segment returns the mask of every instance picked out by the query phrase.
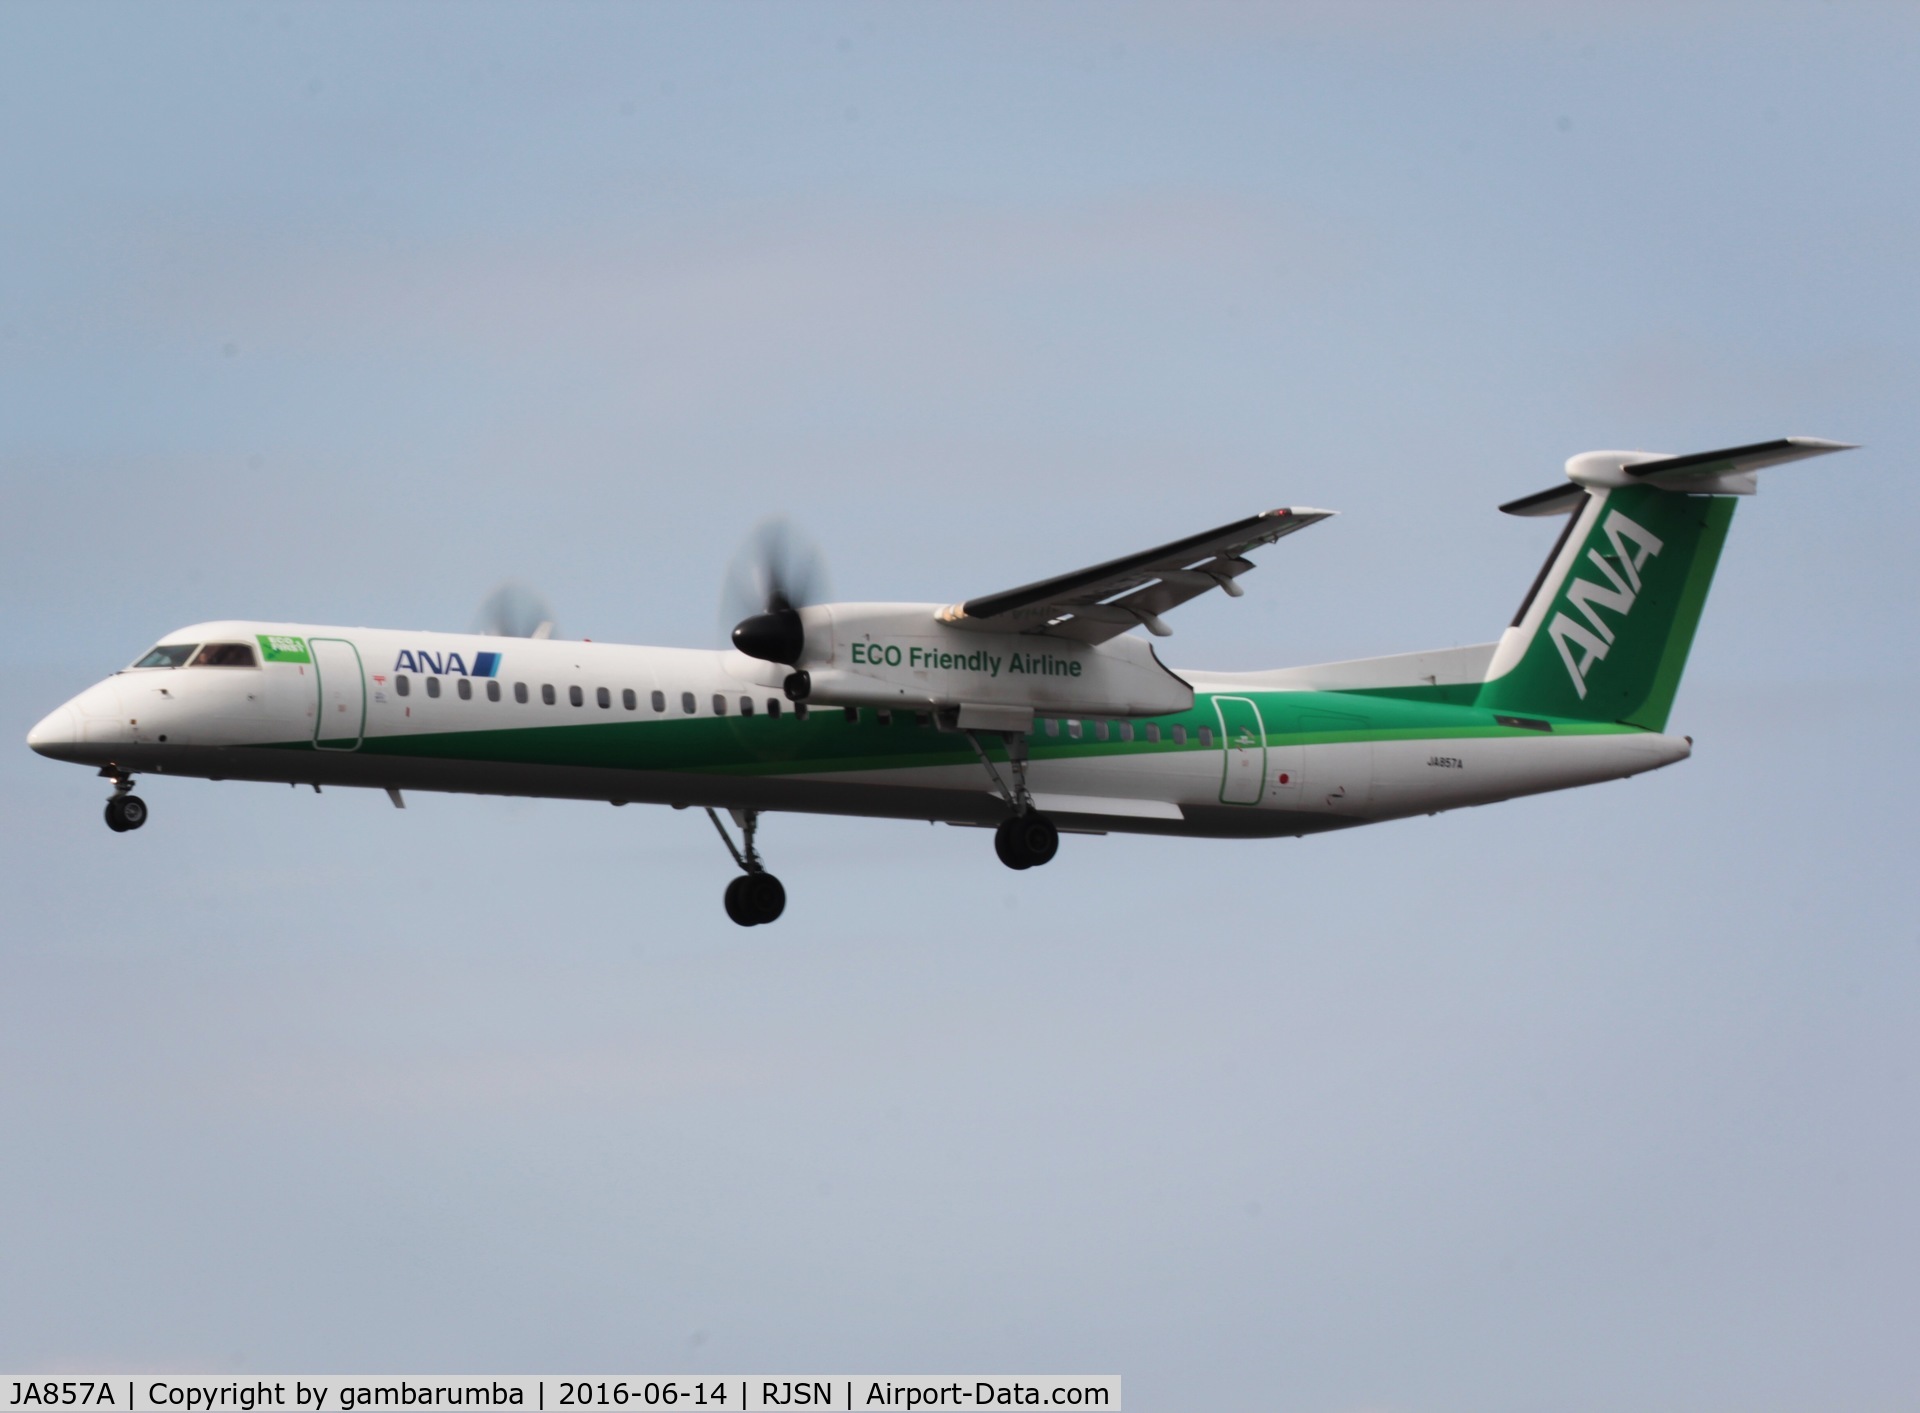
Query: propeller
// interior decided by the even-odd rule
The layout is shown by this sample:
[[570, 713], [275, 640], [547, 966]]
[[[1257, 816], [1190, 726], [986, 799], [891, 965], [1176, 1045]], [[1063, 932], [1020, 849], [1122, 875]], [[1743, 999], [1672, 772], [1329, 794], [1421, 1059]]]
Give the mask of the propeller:
[[553, 635], [555, 625], [552, 607], [543, 595], [522, 581], [508, 580], [498, 585], [483, 602], [478, 614], [480, 631], [493, 636], [545, 639]]
[[[731, 639], [736, 649], [749, 656], [781, 665], [795, 665], [804, 651], [805, 637], [799, 610], [827, 595], [825, 564], [819, 550], [784, 517], [772, 517], [757, 524], [729, 566], [722, 597], [724, 621], [732, 622]], [[797, 702], [807, 691], [806, 673], [797, 671], [788, 679], [788, 695]]]

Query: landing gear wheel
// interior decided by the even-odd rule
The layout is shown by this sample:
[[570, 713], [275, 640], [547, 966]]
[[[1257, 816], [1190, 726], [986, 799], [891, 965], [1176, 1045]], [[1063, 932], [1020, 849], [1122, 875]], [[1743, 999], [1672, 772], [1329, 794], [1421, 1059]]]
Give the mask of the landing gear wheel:
[[726, 888], [724, 898], [725, 908], [730, 919], [740, 926], [751, 926], [774, 922], [783, 914], [786, 900], [784, 887], [776, 877], [768, 873], [760, 872], [742, 875], [733, 879]]
[[1019, 820], [1015, 817], [1008, 817], [996, 829], [994, 839], [995, 851], [1001, 862], [1010, 869], [1023, 870], [1032, 867], [1032, 861], [1020, 847], [1016, 831]]
[[1006, 867], [1018, 870], [1044, 865], [1054, 857], [1058, 848], [1058, 830], [1047, 817], [1037, 812], [1029, 812], [1002, 820], [995, 833], [995, 852]]
[[786, 899], [784, 887], [774, 875], [763, 872], [747, 876], [742, 894], [755, 924], [771, 923], [779, 918], [784, 910]]
[[140, 798], [131, 794], [116, 794], [107, 803], [105, 809], [105, 819], [109, 828], [116, 832], [125, 832], [138, 829], [148, 820], [148, 808]]

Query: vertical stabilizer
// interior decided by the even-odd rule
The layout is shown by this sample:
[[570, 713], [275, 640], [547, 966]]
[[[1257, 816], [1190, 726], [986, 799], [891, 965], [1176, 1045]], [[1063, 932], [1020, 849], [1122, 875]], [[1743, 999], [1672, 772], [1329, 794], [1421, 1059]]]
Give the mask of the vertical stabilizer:
[[1737, 501], [1729, 496], [1695, 496], [1638, 484], [1579, 491], [1572, 521], [1514, 626], [1504, 635], [1481, 692], [1480, 704], [1506, 711], [1621, 723], [1663, 731]]
[[1569, 524], [1495, 652], [1478, 699], [1480, 704], [1507, 712], [1629, 724], [1653, 731], [1664, 730], [1738, 497], [1754, 493], [1758, 470], [1852, 448], [1848, 444], [1801, 436], [1681, 456], [1617, 451], [1587, 452], [1567, 461], [1568, 484], [1510, 502], [1501, 509], [1522, 516], [1569, 514]]

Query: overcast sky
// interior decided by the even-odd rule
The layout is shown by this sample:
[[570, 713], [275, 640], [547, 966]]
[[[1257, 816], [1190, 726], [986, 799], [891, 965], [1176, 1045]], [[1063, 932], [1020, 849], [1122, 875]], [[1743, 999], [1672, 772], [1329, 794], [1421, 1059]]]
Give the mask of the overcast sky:
[[[119, 6], [0, 6], [0, 706], [17, 743], [0, 758], [0, 1366], [14, 1370], [1115, 1372], [1132, 1408], [1810, 1410], [1909, 1407], [1920, 1376], [1915, 688], [1919, 10], [1909, 5]], [[791, 900], [777, 927], [738, 930], [719, 907], [732, 865], [700, 815], [549, 803], [154, 780], [139, 835], [104, 828], [102, 783], [19, 743], [42, 713], [183, 623], [233, 616], [463, 630], [503, 576], [538, 584], [570, 637], [717, 646], [723, 567], [761, 514], [790, 512], [825, 549], [839, 597], [955, 601], [1285, 504], [1344, 513], [1264, 553], [1245, 599], [1196, 602], [1161, 651], [1175, 665], [1245, 669], [1490, 640], [1507, 621], [1557, 527], [1495, 514], [1593, 447], [1693, 451], [1793, 433], [1866, 443], [1866, 450], [1772, 472], [1738, 517], [1673, 721], [1696, 757], [1650, 778], [1314, 840], [1243, 843], [1071, 837], [1047, 870], [1009, 874], [979, 831], [777, 815], [762, 840]]]

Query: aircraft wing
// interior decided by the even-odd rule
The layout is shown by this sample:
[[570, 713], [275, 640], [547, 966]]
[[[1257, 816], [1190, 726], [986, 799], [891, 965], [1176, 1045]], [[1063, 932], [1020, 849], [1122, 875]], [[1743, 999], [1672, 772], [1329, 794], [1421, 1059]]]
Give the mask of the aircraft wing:
[[955, 625], [1042, 634], [1098, 644], [1142, 624], [1159, 637], [1171, 633], [1159, 615], [1216, 587], [1237, 598], [1244, 592], [1234, 579], [1255, 567], [1243, 554], [1334, 515], [1333, 511], [1297, 508], [1267, 511], [1187, 538], [1010, 590], [971, 599], [942, 611], [941, 619]]

